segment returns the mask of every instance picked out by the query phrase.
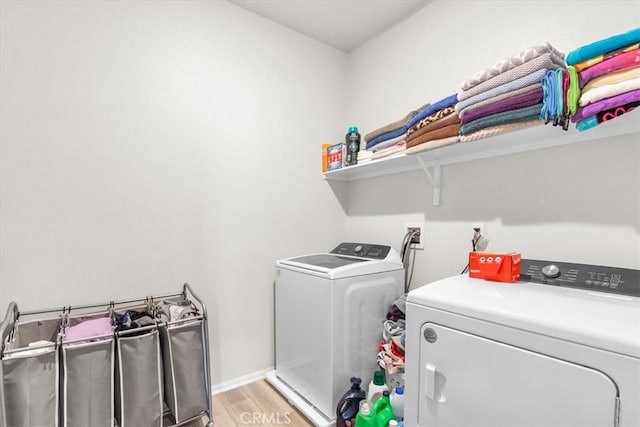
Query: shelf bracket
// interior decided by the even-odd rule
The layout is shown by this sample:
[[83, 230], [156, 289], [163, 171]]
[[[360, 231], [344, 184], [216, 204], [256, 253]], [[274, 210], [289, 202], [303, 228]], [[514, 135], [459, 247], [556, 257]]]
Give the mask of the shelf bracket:
[[436, 161], [433, 166], [433, 175], [421, 157], [417, 156], [418, 160], [420, 164], [427, 176], [432, 186], [433, 192], [433, 201], [432, 199], [433, 206], [439, 206], [440, 202], [440, 195], [441, 173], [441, 165]]

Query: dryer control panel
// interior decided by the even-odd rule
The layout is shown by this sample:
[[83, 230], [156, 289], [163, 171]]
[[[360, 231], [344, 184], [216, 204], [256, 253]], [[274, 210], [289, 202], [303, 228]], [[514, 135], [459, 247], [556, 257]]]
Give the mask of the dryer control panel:
[[377, 259], [382, 260], [386, 258], [391, 248], [388, 246], [371, 244], [357, 243], [342, 243], [330, 252], [334, 254], [345, 255], [368, 258]]
[[640, 297], [640, 271], [636, 270], [604, 266], [537, 260], [521, 259], [521, 281], [585, 289], [595, 291]]

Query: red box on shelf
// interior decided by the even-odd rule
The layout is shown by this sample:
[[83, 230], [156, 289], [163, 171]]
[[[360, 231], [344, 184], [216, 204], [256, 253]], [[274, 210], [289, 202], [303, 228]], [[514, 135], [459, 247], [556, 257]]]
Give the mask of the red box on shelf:
[[502, 282], [515, 282], [520, 279], [521, 257], [520, 253], [512, 253], [506, 254], [487, 252], [470, 252], [469, 257], [469, 277]]
[[328, 162], [328, 169], [329, 171], [342, 168], [344, 159], [344, 144], [338, 143], [327, 148]]

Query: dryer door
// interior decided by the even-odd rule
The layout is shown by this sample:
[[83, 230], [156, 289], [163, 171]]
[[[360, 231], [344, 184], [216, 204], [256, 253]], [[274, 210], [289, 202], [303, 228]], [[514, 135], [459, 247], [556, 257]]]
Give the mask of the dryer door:
[[599, 371], [558, 359], [432, 323], [425, 323], [421, 329], [420, 362], [419, 412], [418, 416], [419, 426], [492, 427], [555, 427], [593, 427], [614, 426], [618, 389], [611, 379]]

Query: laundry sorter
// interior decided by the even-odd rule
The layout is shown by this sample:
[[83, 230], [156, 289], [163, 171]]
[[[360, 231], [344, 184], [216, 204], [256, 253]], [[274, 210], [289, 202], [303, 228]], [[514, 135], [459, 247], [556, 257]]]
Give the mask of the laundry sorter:
[[170, 413], [177, 426], [203, 416], [208, 416], [208, 426], [213, 426], [211, 402], [207, 312], [204, 303], [186, 283], [181, 293], [108, 303], [28, 312], [20, 312], [15, 302], [11, 302], [0, 329], [0, 427], [54, 426], [81, 427], [91, 426], [124, 427], [163, 426], [163, 416]]

